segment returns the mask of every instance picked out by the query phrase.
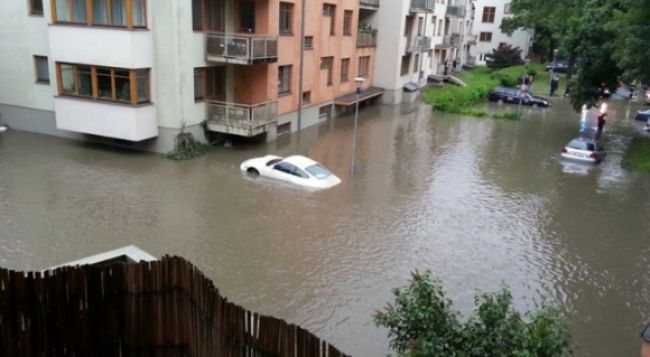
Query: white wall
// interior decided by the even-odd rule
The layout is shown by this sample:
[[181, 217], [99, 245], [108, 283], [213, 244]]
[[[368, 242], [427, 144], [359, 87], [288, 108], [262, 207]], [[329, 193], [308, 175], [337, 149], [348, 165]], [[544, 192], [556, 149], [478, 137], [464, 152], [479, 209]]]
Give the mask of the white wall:
[[[0, 103], [52, 111], [54, 106], [53, 99], [55, 91], [55, 79], [53, 62], [49, 59], [50, 67], [50, 85], [35, 83], [36, 78], [33, 55], [49, 56], [47, 16], [29, 16], [28, 1], [16, 0], [5, 0], [0, 2], [0, 52], [2, 56], [0, 70]], [[44, 1], [44, 13], [48, 14], [49, 10], [48, 1]]]
[[[511, 36], [501, 31], [499, 27], [505, 15], [504, 10], [505, 4], [510, 2], [510, 0], [476, 0], [476, 15], [474, 25], [474, 33], [478, 35], [476, 50], [477, 64], [485, 64], [484, 58], [482, 58], [482, 55], [488, 54], [498, 47], [500, 43], [504, 42], [516, 47], [522, 48], [522, 59], [527, 57], [530, 44], [531, 36], [529, 32], [520, 30], [515, 31]], [[482, 23], [483, 9], [486, 6], [492, 6], [496, 7], [495, 19], [494, 23]], [[492, 32], [492, 42], [480, 42], [480, 32]]]
[[68, 98], [61, 96], [54, 99], [57, 127], [58, 129], [134, 141], [140, 141], [158, 136], [158, 130], [156, 118], [156, 108], [152, 105], [133, 106], [116, 104], [78, 98]]

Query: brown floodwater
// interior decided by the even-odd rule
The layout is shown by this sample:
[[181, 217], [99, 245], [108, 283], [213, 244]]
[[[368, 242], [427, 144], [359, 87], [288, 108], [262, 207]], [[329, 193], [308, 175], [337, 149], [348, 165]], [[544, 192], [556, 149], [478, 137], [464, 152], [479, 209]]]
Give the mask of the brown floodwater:
[[[637, 355], [639, 330], [650, 315], [650, 176], [621, 170], [621, 160], [631, 136], [640, 130], [632, 120], [635, 105], [613, 103], [604, 141], [610, 153], [604, 163], [594, 168], [560, 162], [560, 150], [577, 132], [579, 115], [559, 100], [551, 110], [527, 109], [519, 122], [469, 118], [432, 113], [427, 105], [364, 107], [361, 112], [356, 176], [350, 177], [352, 117], [341, 117], [269, 144], [238, 144], [190, 161], [175, 162], [156, 155], [20, 132], [0, 133], [0, 265], [11, 269], [37, 270], [132, 243], [155, 255], [182, 255], [193, 262], [212, 279], [225, 296], [250, 309], [280, 317], [310, 329], [347, 352], [360, 356], [382, 356], [389, 350], [386, 331], [373, 326], [372, 313], [391, 300], [390, 288], [404, 285], [413, 269], [431, 269], [444, 283], [449, 296], [464, 314], [472, 309], [475, 291], [495, 291], [503, 281], [512, 287], [516, 307], [526, 311], [547, 299], [560, 305], [570, 319], [577, 355], [604, 356]], [[322, 162], [344, 180], [336, 189], [309, 193], [269, 180], [248, 178], [237, 170], [241, 160], [269, 153], [284, 155], [302, 153]]]

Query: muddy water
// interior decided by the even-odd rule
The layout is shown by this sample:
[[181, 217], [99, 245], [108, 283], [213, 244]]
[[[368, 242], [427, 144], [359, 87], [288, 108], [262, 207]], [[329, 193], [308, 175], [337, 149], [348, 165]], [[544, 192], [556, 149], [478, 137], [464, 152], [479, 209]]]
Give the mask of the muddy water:
[[[541, 303], [544, 296], [556, 300], [569, 315], [578, 355], [608, 356], [637, 354], [639, 329], [650, 316], [650, 177], [620, 170], [620, 162], [630, 134], [637, 129], [629, 116], [635, 107], [614, 104], [605, 136], [610, 155], [602, 165], [591, 169], [559, 162], [559, 150], [576, 133], [579, 117], [560, 102], [549, 110], [526, 110], [520, 122], [484, 120], [434, 114], [426, 107], [369, 107], [361, 111], [357, 173], [350, 179], [351, 117], [340, 118], [271, 144], [236, 145], [187, 162], [173, 162], [157, 156], [13, 131], [0, 136], [0, 265], [15, 269], [39, 269], [132, 243], [158, 256], [167, 253], [185, 256], [201, 268], [229, 298], [247, 307], [306, 326], [352, 355], [377, 356], [387, 353], [386, 331], [374, 327], [370, 315], [390, 299], [390, 289], [404, 284], [411, 270], [429, 268], [444, 281], [448, 293], [462, 311], [470, 310], [475, 289], [492, 291], [503, 281], [512, 287], [517, 307], [527, 309]], [[237, 170], [241, 160], [268, 153], [285, 154], [302, 153], [322, 162], [344, 179], [341, 185], [327, 192], [309, 193], [269, 181], [248, 179]]]

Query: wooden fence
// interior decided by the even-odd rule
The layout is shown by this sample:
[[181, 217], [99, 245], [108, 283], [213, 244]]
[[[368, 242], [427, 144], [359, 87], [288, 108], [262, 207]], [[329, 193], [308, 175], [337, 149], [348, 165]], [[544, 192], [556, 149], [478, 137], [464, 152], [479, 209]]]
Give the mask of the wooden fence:
[[100, 266], [66, 267], [46, 272], [26, 273], [0, 269], [0, 356], [187, 356], [306, 356], [333, 357], [346, 356], [335, 348], [306, 330], [279, 319], [250, 312], [222, 297], [211, 281], [190, 263], [180, 257], [166, 257], [154, 262]]

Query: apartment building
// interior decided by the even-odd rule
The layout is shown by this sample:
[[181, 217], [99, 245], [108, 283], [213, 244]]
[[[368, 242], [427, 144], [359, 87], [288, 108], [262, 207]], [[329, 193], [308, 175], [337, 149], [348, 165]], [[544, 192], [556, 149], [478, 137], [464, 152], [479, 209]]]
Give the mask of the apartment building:
[[440, 75], [451, 74], [452, 64], [455, 60], [458, 71], [469, 56], [472, 36], [464, 36], [465, 31], [471, 31], [471, 21], [466, 25], [466, 17], [473, 12], [465, 10], [471, 7], [471, 0], [399, 0], [401, 1], [384, 1], [378, 12], [380, 39], [377, 46], [377, 56], [380, 60], [375, 63], [375, 84], [385, 90], [381, 101], [391, 104], [414, 101], [418, 95], [418, 90], [426, 84], [429, 75]]
[[166, 1], [140, 0], [25, 0], [0, 2], [3, 65], [0, 69], [0, 120], [12, 128], [74, 138], [104, 141], [160, 152], [171, 150], [175, 136], [182, 130], [194, 133], [197, 138], [204, 138], [204, 130], [215, 135], [235, 135], [250, 138], [264, 136], [267, 140], [316, 124], [337, 113], [337, 109], [354, 105], [355, 77], [364, 78], [361, 97], [367, 99], [381, 95], [381, 90], [373, 87], [378, 0], [188, 0]]
[[476, 13], [473, 29], [476, 39], [475, 52], [471, 54], [475, 59], [477, 65], [485, 65], [485, 55], [491, 53], [493, 49], [498, 48], [500, 44], [508, 44], [514, 47], [519, 47], [522, 51], [522, 59], [528, 58], [529, 50], [531, 45], [532, 35], [529, 31], [521, 30], [516, 30], [512, 34], [508, 34], [500, 30], [500, 26], [503, 19], [510, 16], [510, 0], [474, 0], [474, 5]]

